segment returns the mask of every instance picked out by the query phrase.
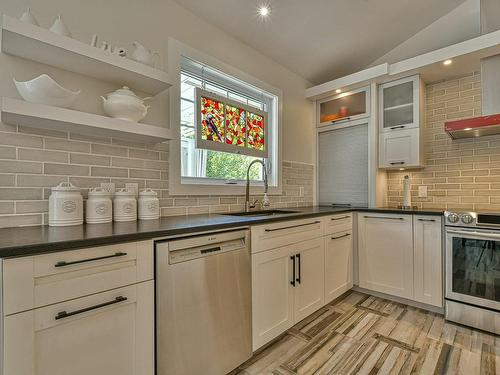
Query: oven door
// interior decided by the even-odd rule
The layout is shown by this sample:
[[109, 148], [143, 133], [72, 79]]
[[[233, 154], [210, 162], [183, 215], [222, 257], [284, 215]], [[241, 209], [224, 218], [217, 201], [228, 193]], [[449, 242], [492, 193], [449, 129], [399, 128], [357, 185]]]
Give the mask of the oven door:
[[481, 229], [446, 228], [446, 298], [500, 311], [500, 231]]

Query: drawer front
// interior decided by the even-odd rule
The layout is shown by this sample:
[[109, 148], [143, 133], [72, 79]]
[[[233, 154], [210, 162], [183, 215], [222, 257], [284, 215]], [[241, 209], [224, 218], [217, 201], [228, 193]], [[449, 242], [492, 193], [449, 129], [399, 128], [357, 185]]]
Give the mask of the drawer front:
[[266, 250], [272, 249], [307, 240], [320, 237], [323, 235], [323, 222], [318, 218], [311, 218], [309, 219], [287, 221], [256, 226], [252, 227], [251, 231], [252, 247], [252, 253], [257, 253]]
[[352, 216], [351, 212], [346, 214], [342, 214], [326, 217], [324, 219], [324, 225], [325, 235], [328, 235], [340, 232], [348, 231], [352, 230]]
[[49, 374], [61, 374], [84, 375], [89, 374], [152, 375], [154, 371], [154, 281], [141, 283], [8, 316], [3, 319], [5, 349], [4, 354], [3, 373], [20, 375]]
[[33, 308], [44, 306], [120, 287], [142, 281], [153, 279], [153, 244], [151, 240], [67, 251], [29, 257], [10, 259], [5, 260], [3, 266], [4, 274], [3, 278], [4, 286], [4, 314], [7, 315]]

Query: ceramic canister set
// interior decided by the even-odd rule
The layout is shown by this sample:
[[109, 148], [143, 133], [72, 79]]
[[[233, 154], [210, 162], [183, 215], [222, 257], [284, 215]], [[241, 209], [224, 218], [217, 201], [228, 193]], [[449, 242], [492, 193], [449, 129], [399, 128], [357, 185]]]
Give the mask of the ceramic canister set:
[[[120, 222], [140, 220], [151, 220], [158, 219], [160, 215], [159, 200], [155, 191], [148, 189], [139, 192], [139, 197], [137, 200], [134, 191], [123, 189], [118, 190], [114, 195], [113, 201], [111, 194], [107, 190], [100, 188], [94, 188], [89, 191], [86, 203], [86, 222], [89, 224], [109, 223], [113, 221]], [[68, 182], [64, 182], [52, 188], [52, 192], [49, 198], [49, 226], [64, 226], [79, 225], [83, 224], [83, 198], [80, 189]]]

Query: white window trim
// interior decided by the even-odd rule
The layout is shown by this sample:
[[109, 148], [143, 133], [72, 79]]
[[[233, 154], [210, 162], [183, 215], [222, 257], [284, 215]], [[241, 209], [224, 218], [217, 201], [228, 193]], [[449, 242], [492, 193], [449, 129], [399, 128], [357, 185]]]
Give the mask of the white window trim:
[[[245, 181], [238, 181], [234, 184], [215, 183], [210, 185], [198, 183], [182, 183], [181, 176], [181, 156], [180, 117], [180, 87], [181, 63], [182, 55], [210, 66], [272, 94], [278, 97], [278, 137], [277, 142], [279, 151], [273, 150], [274, 155], [277, 159], [277, 186], [270, 186], [268, 194], [273, 195], [282, 195], [282, 118], [283, 94], [281, 90], [271, 86], [211, 56], [201, 52], [187, 45], [172, 38], [168, 39], [168, 71], [173, 83], [169, 91], [169, 98], [170, 126], [175, 138], [169, 142], [169, 195], [245, 195]], [[250, 194], [263, 194], [263, 181], [251, 181]]]

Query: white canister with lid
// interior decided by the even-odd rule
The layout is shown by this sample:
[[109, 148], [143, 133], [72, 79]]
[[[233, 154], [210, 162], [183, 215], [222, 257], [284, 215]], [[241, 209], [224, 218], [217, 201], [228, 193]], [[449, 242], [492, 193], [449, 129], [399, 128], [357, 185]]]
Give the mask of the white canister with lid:
[[112, 222], [113, 216], [112, 203], [111, 198], [109, 192], [104, 189], [100, 188], [95, 188], [90, 190], [88, 194], [88, 198], [86, 202], [86, 222], [91, 224], [100, 223], [107, 223]]
[[116, 190], [114, 199], [113, 204], [114, 221], [120, 222], [123, 221], [133, 221], [137, 220], [137, 201], [134, 192], [127, 189], [121, 189], [117, 191]]
[[80, 189], [68, 182], [61, 182], [58, 186], [51, 189], [51, 194], [49, 198], [49, 226], [62, 226], [81, 225], [83, 222], [83, 200]]
[[158, 219], [160, 215], [159, 200], [156, 192], [151, 189], [145, 189], [139, 193], [138, 206], [138, 215], [140, 220], [151, 220]]

